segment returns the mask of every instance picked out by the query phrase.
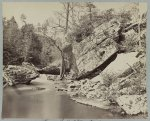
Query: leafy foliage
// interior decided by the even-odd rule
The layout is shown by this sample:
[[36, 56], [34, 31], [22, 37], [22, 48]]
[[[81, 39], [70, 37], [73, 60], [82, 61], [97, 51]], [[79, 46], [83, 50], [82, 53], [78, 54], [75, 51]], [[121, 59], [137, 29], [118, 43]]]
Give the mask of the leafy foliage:
[[[42, 66], [46, 66], [47, 64], [52, 62], [53, 58], [52, 55], [52, 51], [53, 51], [57, 48], [54, 48], [54, 46], [48, 39], [41, 36], [41, 37], [35, 33], [35, 29], [33, 25], [31, 24], [26, 24], [21, 27], [21, 29], [19, 29], [14, 17], [13, 17], [9, 20], [3, 19], [3, 31], [4, 35], [3, 37], [4, 41], [3, 45], [4, 43], [3, 56], [4, 54], [3, 63], [4, 65], [11, 64], [19, 65], [24, 61], [30, 62], [37, 66], [42, 65]], [[44, 49], [43, 47], [44, 45]]]
[[3, 20], [3, 42], [4, 40], [3, 44], [4, 50], [3, 48], [4, 52], [3, 51], [4, 57], [3, 55], [4, 59], [4, 64], [13, 63], [13, 61], [17, 59], [16, 57], [20, 56], [20, 54], [17, 47], [17, 43], [18, 43], [21, 37], [21, 33], [18, 28], [18, 24], [16, 22], [14, 17], [11, 18], [11, 19], [7, 21], [5, 20]]

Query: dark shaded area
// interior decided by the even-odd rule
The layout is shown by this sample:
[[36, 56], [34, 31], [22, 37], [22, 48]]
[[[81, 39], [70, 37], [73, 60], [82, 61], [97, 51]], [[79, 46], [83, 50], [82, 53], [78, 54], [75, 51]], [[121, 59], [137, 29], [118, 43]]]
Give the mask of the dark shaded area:
[[42, 42], [39, 40], [37, 35], [35, 34], [33, 34], [32, 37], [31, 46], [30, 44], [29, 51], [27, 57], [27, 62], [33, 63], [33, 64], [37, 66], [37, 65], [41, 65], [40, 53], [42, 52]]
[[[60, 68], [59, 68], [55, 66], [50, 66], [52, 67], [47, 67], [37, 70], [40, 74], [47, 74], [60, 75]], [[66, 69], [65, 72], [69, 72], [70, 70], [71, 69]]]
[[116, 43], [121, 44], [123, 44], [121, 42], [125, 40], [125, 35], [123, 33], [124, 29], [123, 31], [123, 27], [120, 27], [119, 31], [118, 29], [118, 36], [116, 40], [115, 38], [116, 42]]
[[48, 67], [40, 69], [37, 71], [41, 74], [48, 74], [59, 75], [60, 73], [60, 69], [57, 67], [54, 66], [47, 68]]

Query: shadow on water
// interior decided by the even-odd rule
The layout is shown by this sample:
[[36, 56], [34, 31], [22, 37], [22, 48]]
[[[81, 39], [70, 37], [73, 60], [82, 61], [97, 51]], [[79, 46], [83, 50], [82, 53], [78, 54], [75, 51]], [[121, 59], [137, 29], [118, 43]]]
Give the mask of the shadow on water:
[[101, 109], [94, 107], [88, 106], [81, 104], [75, 102], [70, 99], [67, 95], [63, 94], [64, 95], [55, 92], [57, 91], [47, 91], [40, 93], [32, 93], [31, 89], [20, 94], [16, 93], [12, 88], [9, 87], [4, 89], [3, 102], [3, 107], [2, 118], [41, 118], [46, 118], [50, 119], [59, 118], [84, 118], [82, 119], [92, 118], [96, 119], [105, 118], [109, 119], [112, 118], [122, 118], [120, 115], [116, 114], [114, 114], [106, 110]]

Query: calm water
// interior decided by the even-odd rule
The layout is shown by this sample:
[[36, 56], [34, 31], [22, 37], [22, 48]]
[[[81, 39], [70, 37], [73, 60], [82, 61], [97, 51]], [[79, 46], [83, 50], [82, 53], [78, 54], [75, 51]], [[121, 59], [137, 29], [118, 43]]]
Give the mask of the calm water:
[[95, 118], [93, 119], [100, 118], [122, 118], [122, 117], [116, 114], [114, 114], [108, 111], [94, 107], [88, 106], [81, 104], [75, 102], [70, 99], [67, 95], [56, 93], [56, 91], [52, 90], [42, 91], [42, 90], [37, 93], [33, 93], [37, 91], [33, 90], [20, 91], [22, 92], [20, 93], [11, 87], [8, 87], [4, 89], [3, 102], [3, 110], [2, 117], [5, 118], [42, 118], [46, 119], [63, 118]]

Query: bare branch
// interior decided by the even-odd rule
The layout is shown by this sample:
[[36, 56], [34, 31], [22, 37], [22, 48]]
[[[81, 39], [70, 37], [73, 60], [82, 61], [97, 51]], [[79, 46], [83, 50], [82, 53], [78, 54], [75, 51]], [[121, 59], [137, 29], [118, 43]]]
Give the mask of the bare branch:
[[65, 4], [67, 3], [62, 3], [64, 7], [65, 10], [67, 10], [66, 5]]

